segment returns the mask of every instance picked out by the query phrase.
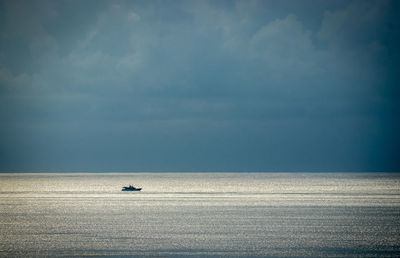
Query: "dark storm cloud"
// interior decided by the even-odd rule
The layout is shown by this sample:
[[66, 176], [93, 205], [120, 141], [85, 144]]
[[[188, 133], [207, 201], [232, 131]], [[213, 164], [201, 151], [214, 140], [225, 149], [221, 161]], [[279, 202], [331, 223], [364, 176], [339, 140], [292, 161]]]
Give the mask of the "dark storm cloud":
[[260, 170], [399, 170], [396, 154], [398, 150], [398, 78], [396, 72], [398, 61], [399, 26], [396, 16], [398, 5], [395, 1], [179, 1], [1, 1], [0, 30], [1, 166], [2, 170], [199, 170]]

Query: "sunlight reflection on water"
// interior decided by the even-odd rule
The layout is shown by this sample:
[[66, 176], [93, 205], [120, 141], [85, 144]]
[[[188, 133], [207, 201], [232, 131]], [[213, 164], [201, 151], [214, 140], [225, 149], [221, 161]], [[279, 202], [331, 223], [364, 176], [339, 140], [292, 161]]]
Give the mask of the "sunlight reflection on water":
[[[110, 173], [106, 174], [72, 173], [68, 174], [0, 174], [0, 256], [64, 256], [106, 255], [121, 256], [127, 255], [150, 256], [301, 256], [307, 257], [324, 256], [398, 256], [400, 252], [400, 174], [360, 173], [146, 173]], [[144, 188], [141, 192], [122, 192], [120, 187], [131, 184]]]

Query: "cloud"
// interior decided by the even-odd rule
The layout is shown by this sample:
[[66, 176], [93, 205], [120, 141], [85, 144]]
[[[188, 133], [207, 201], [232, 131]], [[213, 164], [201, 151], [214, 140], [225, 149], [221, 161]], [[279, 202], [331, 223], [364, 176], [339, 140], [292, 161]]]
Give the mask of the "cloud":
[[[396, 78], [390, 74], [395, 68], [396, 46], [392, 43], [399, 37], [390, 9], [394, 3], [389, 1], [332, 1], [306, 8], [296, 3], [257, 1], [214, 2], [210, 1], [178, 1], [167, 4], [160, 2], [27, 2], [2, 2], [4, 14], [0, 32], [0, 53], [1, 121], [6, 124], [1, 131], [5, 150], [13, 144], [18, 147], [15, 153], [4, 156], [22, 161], [32, 155], [39, 159], [54, 152], [53, 158], [61, 165], [89, 164], [101, 159], [103, 169], [121, 163], [120, 168], [151, 167], [152, 160], [163, 160], [152, 167], [190, 167], [190, 159], [197, 169], [205, 168], [190, 153], [216, 169], [249, 168], [260, 170], [271, 168], [325, 168], [369, 168], [368, 158], [388, 139], [383, 136], [389, 126], [399, 126], [390, 119], [380, 122], [383, 106], [397, 106], [392, 93], [388, 99], [385, 92], [393, 92]], [[76, 154], [71, 162], [63, 158], [62, 148]], [[344, 160], [343, 166], [337, 164], [332, 155]], [[46, 166], [31, 158], [31, 166]], [[78, 158], [80, 154], [89, 158], [88, 164]], [[311, 148], [303, 153], [304, 146], [310, 144]], [[394, 118], [394, 110], [385, 114]], [[331, 152], [321, 144], [331, 145]], [[146, 145], [142, 154], [139, 146]], [[48, 138], [53, 140], [48, 143], [42, 143]], [[84, 138], [87, 145], [80, 144]]]
[[314, 48], [311, 37], [311, 32], [304, 29], [302, 24], [295, 15], [289, 14], [285, 19], [278, 19], [262, 27], [250, 40], [250, 56], [255, 59], [261, 59], [263, 62], [263, 68], [268, 75], [275, 78], [274, 81], [285, 81], [290, 80], [290, 77], [295, 78], [305, 76], [314, 75], [320, 71], [317, 66], [320, 57], [318, 51]]
[[319, 31], [317, 35], [319, 39], [324, 41], [331, 45], [336, 44], [347, 47], [353, 47], [364, 46], [368, 43], [383, 39], [384, 34], [388, 25], [387, 17], [390, 6], [388, 1], [359, 1], [350, 3], [346, 8], [334, 11], [326, 11]]
[[129, 20], [138, 21], [140, 20], [140, 16], [134, 12], [132, 10], [130, 13], [129, 11], [128, 18]]

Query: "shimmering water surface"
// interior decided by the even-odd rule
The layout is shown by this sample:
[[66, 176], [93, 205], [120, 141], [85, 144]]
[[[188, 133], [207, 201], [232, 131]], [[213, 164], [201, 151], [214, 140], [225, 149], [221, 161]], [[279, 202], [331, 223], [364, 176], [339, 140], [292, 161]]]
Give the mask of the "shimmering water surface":
[[[380, 173], [138, 173], [124, 173], [94, 174], [90, 173], [50, 174], [0, 174], [0, 257], [42, 256], [155, 256], [170, 257], [193, 256], [199, 257], [208, 256], [318, 257], [327, 256], [336, 257], [377, 256], [400, 257], [400, 175]], [[128, 184], [143, 187], [142, 192], [122, 192], [121, 187]]]

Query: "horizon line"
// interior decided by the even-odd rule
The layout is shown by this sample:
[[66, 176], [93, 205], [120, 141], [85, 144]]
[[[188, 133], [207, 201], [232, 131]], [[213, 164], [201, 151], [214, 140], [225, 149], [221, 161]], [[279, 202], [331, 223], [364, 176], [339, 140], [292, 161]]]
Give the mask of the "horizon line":
[[46, 173], [50, 174], [55, 173], [109, 173], [166, 173], [400, 173], [400, 171], [374, 171], [368, 170], [364, 171], [358, 170], [343, 170], [339, 171], [331, 170], [312, 170], [308, 171], [306, 170], [302, 170], [270, 171], [225, 171], [199, 171], [201, 170], [195, 171], [185, 171], [181, 170], [177, 171], [167, 170], [150, 170], [146, 171], [136, 170], [131, 171], [0, 171], [0, 174], [33, 174]]

